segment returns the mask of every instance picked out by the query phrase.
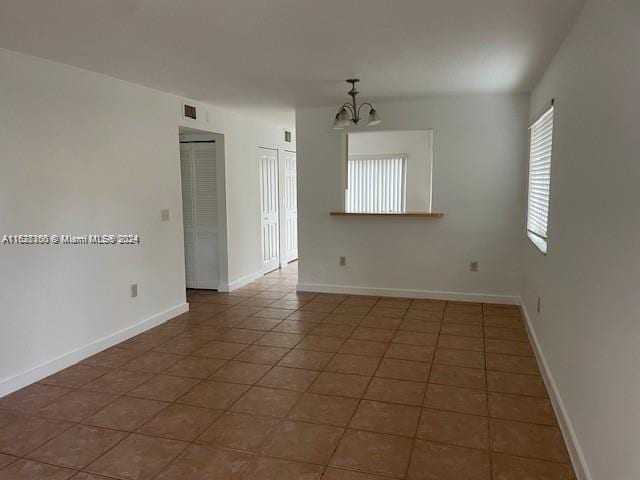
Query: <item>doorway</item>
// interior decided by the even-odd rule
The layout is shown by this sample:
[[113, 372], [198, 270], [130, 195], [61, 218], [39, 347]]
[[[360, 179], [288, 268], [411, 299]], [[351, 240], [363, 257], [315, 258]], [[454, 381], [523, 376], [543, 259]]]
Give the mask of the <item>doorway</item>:
[[218, 147], [215, 134], [211, 134], [188, 129], [180, 129], [180, 164], [182, 184], [185, 266], [186, 287], [190, 289], [205, 289], [218, 290], [220, 286], [220, 236], [218, 204]]
[[284, 266], [298, 258], [297, 237], [297, 169], [295, 152], [266, 148], [259, 148], [260, 174], [261, 224], [263, 274]]

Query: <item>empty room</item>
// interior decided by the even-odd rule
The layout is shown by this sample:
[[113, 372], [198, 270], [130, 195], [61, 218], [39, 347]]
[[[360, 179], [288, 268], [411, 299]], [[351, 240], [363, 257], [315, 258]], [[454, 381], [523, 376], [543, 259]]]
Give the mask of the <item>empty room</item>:
[[640, 270], [640, 129], [640, 1], [634, 0], [111, 0], [0, 0], [0, 480], [636, 480], [640, 478], [640, 302], [636, 293]]

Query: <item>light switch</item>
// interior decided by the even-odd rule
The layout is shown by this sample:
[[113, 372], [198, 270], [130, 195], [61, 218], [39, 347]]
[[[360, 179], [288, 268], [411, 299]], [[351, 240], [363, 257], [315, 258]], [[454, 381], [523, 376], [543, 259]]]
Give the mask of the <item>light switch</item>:
[[170, 213], [169, 209], [162, 209], [161, 212], [161, 221], [169, 221], [170, 219]]

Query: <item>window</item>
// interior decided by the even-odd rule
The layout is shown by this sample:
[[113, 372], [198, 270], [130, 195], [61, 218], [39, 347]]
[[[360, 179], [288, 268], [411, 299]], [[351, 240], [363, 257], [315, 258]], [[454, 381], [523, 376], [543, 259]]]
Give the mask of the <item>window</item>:
[[552, 151], [553, 123], [554, 110], [552, 105], [530, 128], [530, 148], [528, 194], [527, 234], [530, 239], [544, 254], [547, 250], [547, 233], [549, 206], [550, 180]]
[[366, 212], [387, 213], [397, 213], [405, 211], [406, 195], [406, 174], [407, 154], [387, 155], [349, 155], [348, 160], [348, 187], [346, 191], [345, 203], [346, 211], [358, 213]]

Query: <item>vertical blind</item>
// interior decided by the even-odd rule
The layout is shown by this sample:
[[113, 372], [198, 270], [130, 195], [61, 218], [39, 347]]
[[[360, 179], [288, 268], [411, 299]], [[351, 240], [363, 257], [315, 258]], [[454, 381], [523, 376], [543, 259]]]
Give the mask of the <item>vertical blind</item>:
[[394, 155], [353, 155], [348, 158], [348, 187], [346, 192], [345, 207], [347, 212], [394, 213], [405, 211], [405, 196], [407, 154], [396, 154]]
[[552, 105], [530, 128], [530, 149], [528, 195], [527, 231], [530, 237], [542, 250], [546, 251], [547, 230], [548, 222], [551, 164], [553, 132], [554, 109]]

